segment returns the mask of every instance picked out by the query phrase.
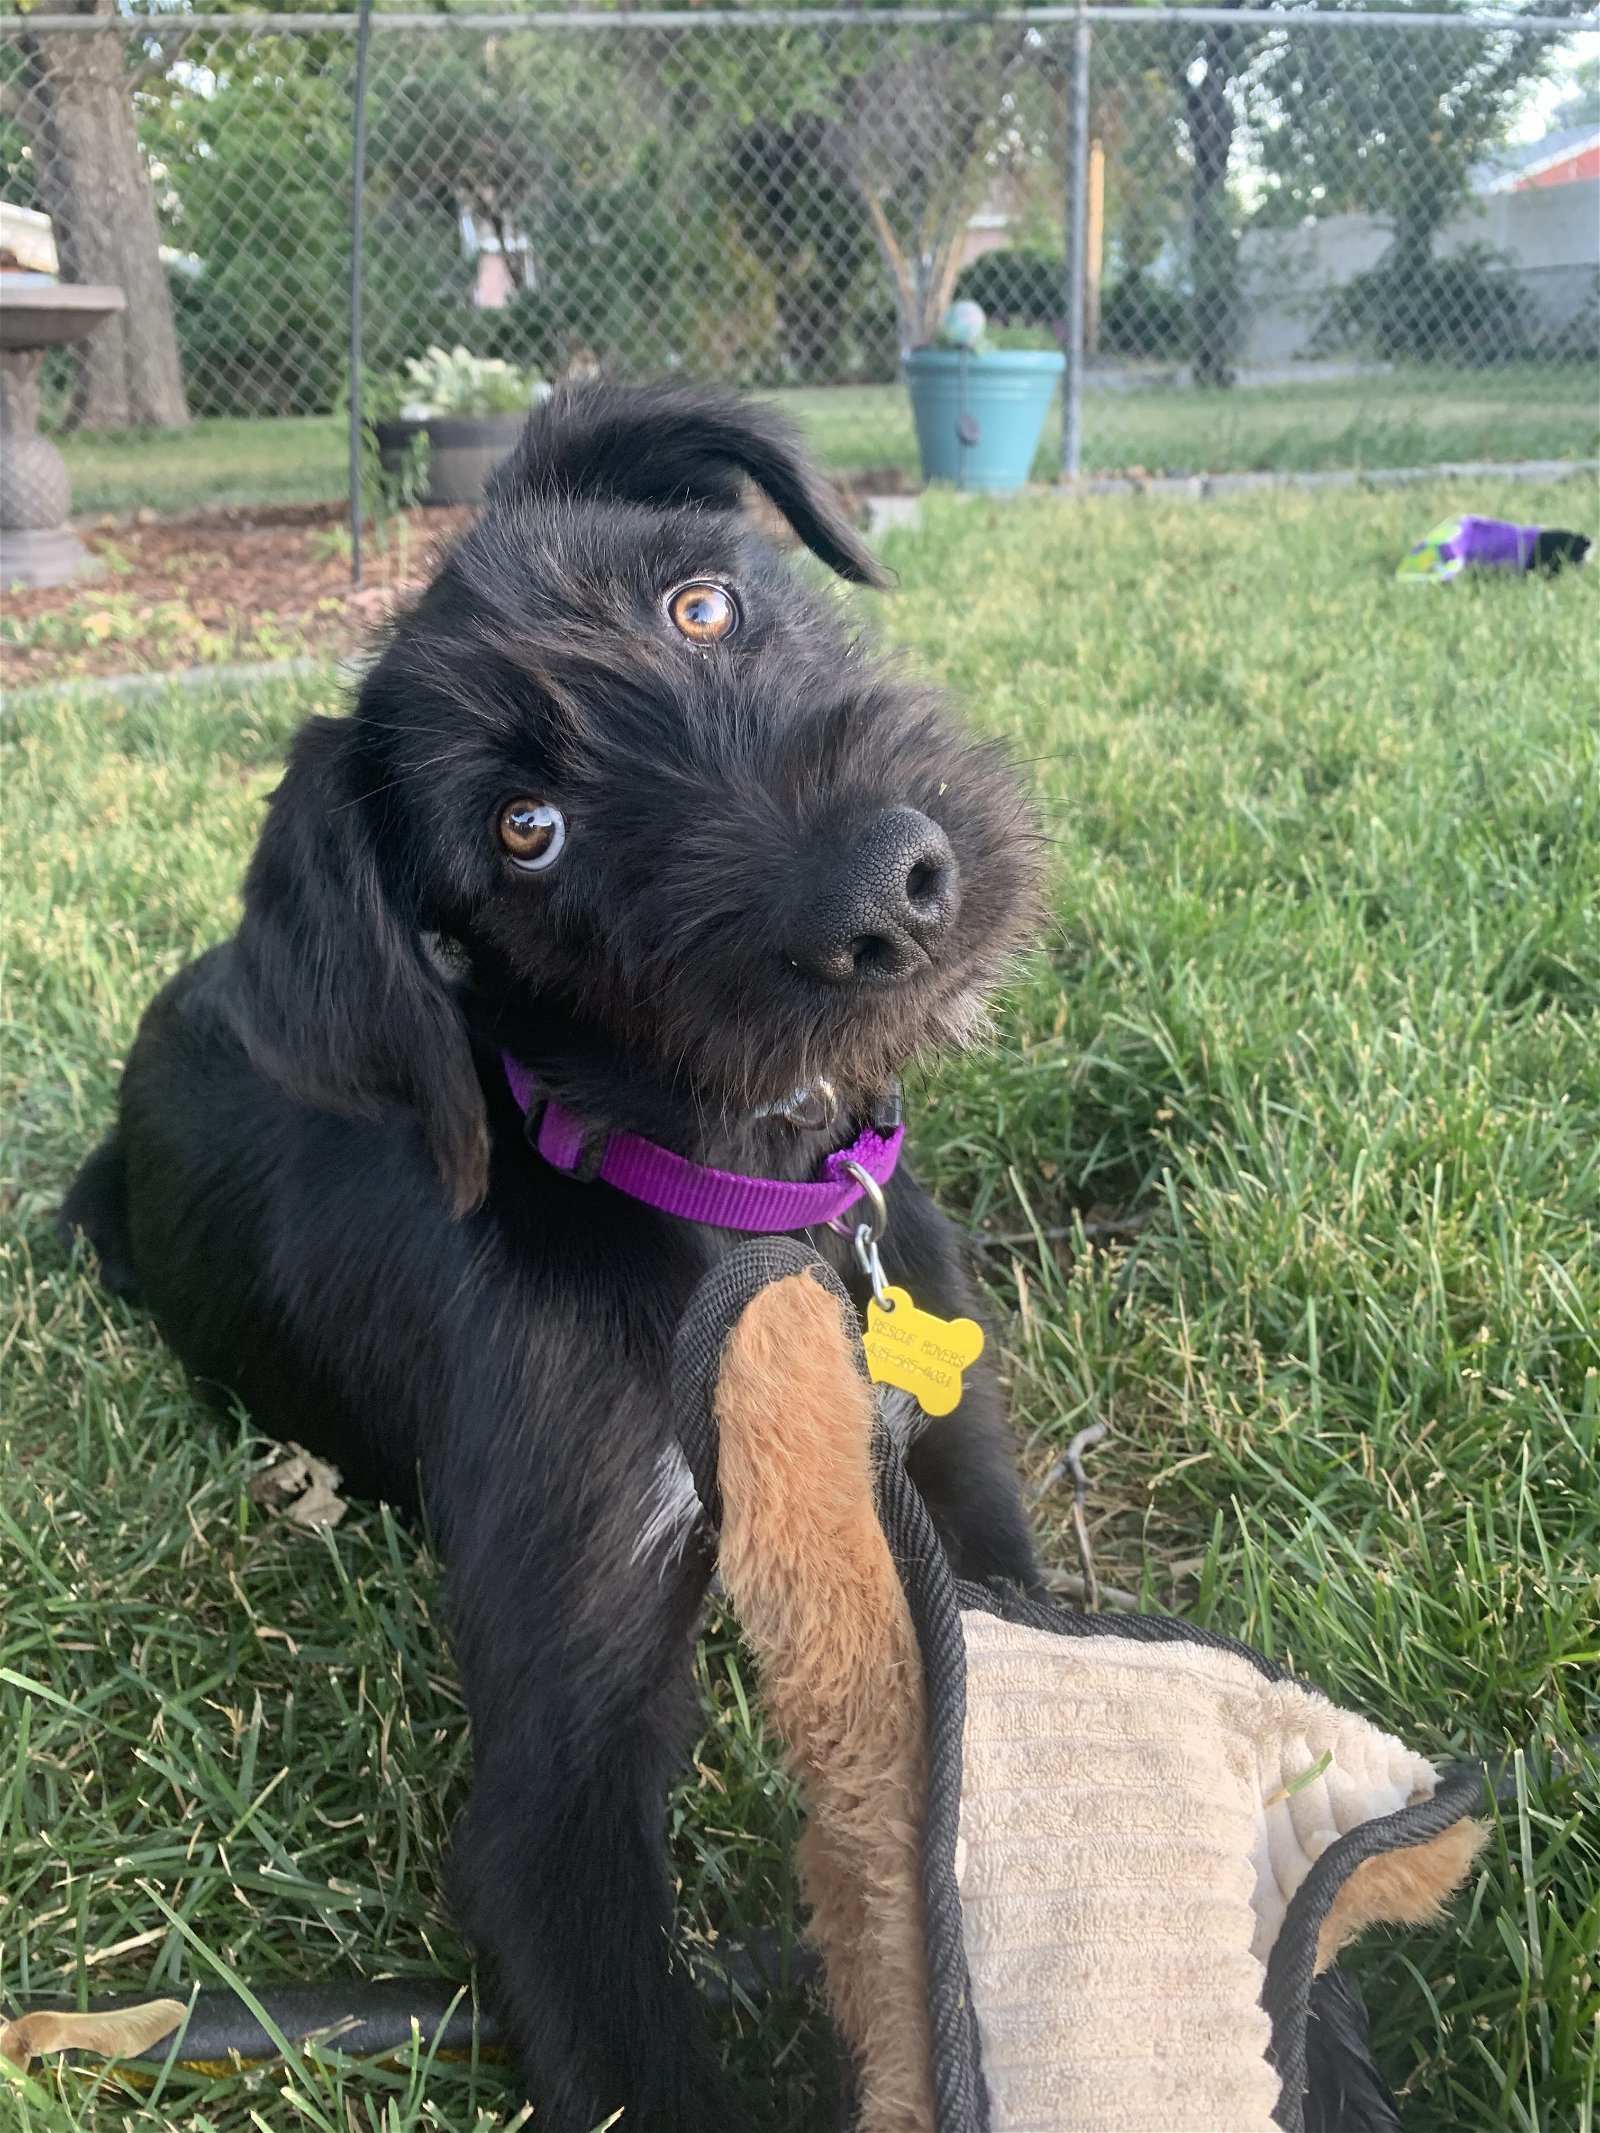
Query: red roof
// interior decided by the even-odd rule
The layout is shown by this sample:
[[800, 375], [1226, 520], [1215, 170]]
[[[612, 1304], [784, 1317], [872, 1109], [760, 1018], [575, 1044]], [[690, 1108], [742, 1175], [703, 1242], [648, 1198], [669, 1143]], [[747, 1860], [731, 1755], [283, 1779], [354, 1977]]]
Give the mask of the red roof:
[[1524, 169], [1510, 188], [1517, 191], [1562, 185], [1600, 176], [1600, 132], [1596, 132], [1589, 140], [1572, 145], [1548, 161]]

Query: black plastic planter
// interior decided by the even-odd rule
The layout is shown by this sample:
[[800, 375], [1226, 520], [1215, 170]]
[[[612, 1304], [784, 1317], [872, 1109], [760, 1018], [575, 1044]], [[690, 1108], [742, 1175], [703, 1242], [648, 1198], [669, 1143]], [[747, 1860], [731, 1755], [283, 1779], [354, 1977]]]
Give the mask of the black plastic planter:
[[489, 473], [515, 446], [527, 417], [519, 412], [480, 417], [436, 417], [425, 421], [382, 421], [375, 426], [384, 472], [400, 474], [408, 445], [417, 434], [426, 432], [429, 442], [428, 483], [421, 501], [430, 506], [481, 503]]

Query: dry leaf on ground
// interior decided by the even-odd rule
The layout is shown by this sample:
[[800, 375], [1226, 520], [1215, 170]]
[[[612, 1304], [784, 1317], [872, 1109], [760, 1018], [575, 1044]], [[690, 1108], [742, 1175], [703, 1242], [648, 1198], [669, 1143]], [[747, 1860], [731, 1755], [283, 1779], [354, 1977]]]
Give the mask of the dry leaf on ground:
[[253, 1479], [248, 1490], [251, 1500], [269, 1512], [311, 1530], [338, 1525], [348, 1507], [339, 1492], [342, 1479], [339, 1469], [292, 1443], [284, 1447], [279, 1457]]
[[161, 1999], [110, 2012], [88, 2013], [42, 2010], [0, 2024], [0, 2057], [25, 2070], [39, 2055], [69, 2050], [81, 2050], [105, 2058], [138, 2058], [174, 2031], [188, 2012], [185, 2002]]

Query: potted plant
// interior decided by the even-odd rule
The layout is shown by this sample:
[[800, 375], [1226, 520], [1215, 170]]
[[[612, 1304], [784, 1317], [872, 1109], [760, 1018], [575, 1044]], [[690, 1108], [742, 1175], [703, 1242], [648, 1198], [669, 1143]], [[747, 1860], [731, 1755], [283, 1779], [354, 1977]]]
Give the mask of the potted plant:
[[481, 502], [488, 474], [516, 443], [531, 406], [551, 389], [530, 373], [502, 360], [476, 357], [460, 345], [449, 351], [430, 345], [423, 357], [408, 359], [394, 389], [397, 412], [374, 422], [384, 473], [400, 479], [417, 457], [419, 437], [426, 437], [427, 473], [420, 500], [432, 506]]
[[991, 347], [985, 343], [986, 316], [976, 303], [964, 299], [949, 306], [937, 345], [911, 349], [901, 364], [911, 397], [924, 479], [952, 483], [959, 489], [1012, 494], [1027, 482], [1052, 397], [1064, 367], [1064, 356], [1055, 348]]

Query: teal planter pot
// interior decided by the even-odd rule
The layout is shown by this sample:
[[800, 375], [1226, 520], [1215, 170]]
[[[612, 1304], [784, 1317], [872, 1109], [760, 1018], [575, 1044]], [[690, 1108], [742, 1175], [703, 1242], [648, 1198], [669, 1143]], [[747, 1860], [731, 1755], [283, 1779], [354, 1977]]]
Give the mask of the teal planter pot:
[[1021, 490], [1027, 480], [1051, 400], [1066, 364], [1062, 354], [1052, 351], [992, 351], [975, 354], [941, 349], [918, 349], [903, 358], [902, 369], [911, 397], [924, 479], [991, 494]]

